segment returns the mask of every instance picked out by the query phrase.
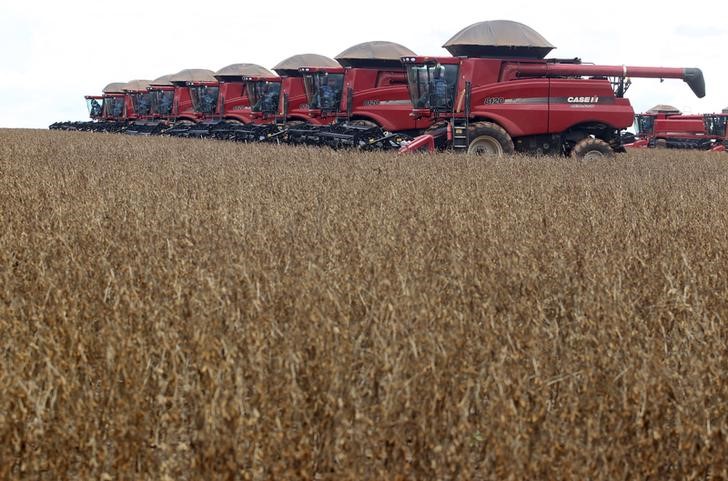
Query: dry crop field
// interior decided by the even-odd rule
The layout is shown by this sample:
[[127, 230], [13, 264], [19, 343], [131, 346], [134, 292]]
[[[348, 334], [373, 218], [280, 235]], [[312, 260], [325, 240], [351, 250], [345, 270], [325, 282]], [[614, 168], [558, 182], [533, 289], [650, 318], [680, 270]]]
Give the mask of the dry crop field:
[[646, 151], [588, 165], [562, 158], [508, 158], [495, 161], [449, 154], [414, 156], [85, 133], [3, 130], [0, 139], [0, 479], [45, 480], [679, 480], [728, 479], [728, 154]]

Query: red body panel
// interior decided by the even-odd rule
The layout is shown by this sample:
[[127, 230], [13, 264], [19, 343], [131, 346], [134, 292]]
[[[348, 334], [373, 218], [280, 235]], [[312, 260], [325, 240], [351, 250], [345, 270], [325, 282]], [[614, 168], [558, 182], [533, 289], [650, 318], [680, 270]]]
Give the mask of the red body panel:
[[347, 117], [347, 102], [346, 93], [350, 87], [353, 93], [351, 119], [367, 119], [377, 123], [385, 130], [393, 132], [423, 129], [429, 126], [430, 122], [424, 119], [418, 119], [411, 115], [412, 107], [407, 86], [406, 72], [402, 70], [382, 70], [366, 68], [346, 68], [344, 79], [344, 90], [338, 115], [340, 117]]
[[698, 117], [692, 116], [673, 116], [662, 119], [655, 119], [654, 132], [654, 137], [671, 137], [675, 136], [686, 137], [702, 137], [706, 135], [703, 119], [702, 115]]
[[235, 120], [248, 124], [252, 122], [252, 113], [250, 107], [250, 103], [246, 93], [245, 82], [232, 82], [226, 81], [220, 83], [220, 94], [218, 100], [218, 110], [224, 119]]
[[[295, 120], [304, 121], [318, 125], [326, 125], [331, 123], [336, 119], [331, 117], [327, 118], [313, 115], [309, 109], [308, 101], [305, 90], [303, 76], [290, 76], [288, 77], [282, 77], [282, 81], [280, 97], [280, 104], [279, 115], [283, 116], [285, 111], [287, 111], [287, 120]], [[284, 108], [284, 98], [287, 98], [288, 106]]]
[[[601, 123], [616, 129], [623, 129], [632, 125], [634, 113], [628, 99], [615, 97], [611, 84], [605, 79], [561, 78], [518, 76], [517, 72], [547, 66], [543, 61], [523, 62], [510, 62], [498, 59], [461, 58], [456, 104], [456, 112], [464, 112], [463, 99], [466, 81], [471, 81], [471, 116], [475, 119], [485, 119], [497, 122], [514, 138], [523, 136], [560, 133], [576, 125], [587, 123]], [[442, 113], [446, 118], [448, 113]]]

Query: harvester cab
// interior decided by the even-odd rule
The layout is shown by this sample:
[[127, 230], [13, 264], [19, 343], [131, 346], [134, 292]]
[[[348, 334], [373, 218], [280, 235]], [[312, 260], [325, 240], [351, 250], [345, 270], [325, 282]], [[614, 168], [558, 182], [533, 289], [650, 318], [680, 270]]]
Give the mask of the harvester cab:
[[102, 117], [103, 111], [103, 96], [85, 96], [88, 112], [89, 110], [89, 117], [93, 120], [98, 120]]
[[150, 97], [150, 109], [149, 116], [154, 119], [169, 119], [172, 115], [172, 109], [174, 101], [175, 91], [175, 87], [169, 80], [173, 75], [166, 75], [151, 81], [148, 90]]
[[432, 113], [435, 118], [442, 112], [452, 112], [455, 104], [455, 94], [458, 81], [459, 59], [455, 58], [442, 58], [438, 59], [427, 57], [403, 57], [403, 61], [407, 66], [407, 82], [415, 117], [427, 117]]
[[204, 69], [186, 69], [170, 76], [169, 80], [174, 87], [174, 97], [171, 114], [177, 121], [196, 122], [214, 114], [218, 91], [218, 82], [212, 71]]
[[304, 72], [300, 70], [304, 67], [315, 68], [341, 68], [340, 64], [333, 59], [322, 55], [314, 54], [297, 54], [278, 63], [273, 69], [280, 77], [281, 81], [277, 119], [278, 123], [297, 126], [303, 123], [320, 124], [332, 121], [318, 117], [310, 117], [309, 112], [309, 104], [304, 83]]
[[498, 155], [515, 151], [534, 153], [562, 154], [592, 158], [604, 157], [623, 151], [621, 131], [633, 125], [634, 113], [628, 99], [622, 97], [633, 78], [680, 78], [687, 82], [695, 94], [701, 97], [705, 94], [704, 79], [699, 69], [605, 66], [582, 63], [579, 59], [544, 59], [554, 46], [532, 29], [520, 23], [509, 21], [493, 21], [474, 24], [457, 33], [444, 46], [454, 57], [429, 57], [403, 56], [402, 61], [406, 66], [414, 117], [449, 120], [447, 124], [439, 122], [427, 133], [433, 142], [417, 142], [402, 151], [410, 151], [421, 145], [451, 146], [455, 149], [477, 154]]
[[217, 111], [219, 92], [219, 82], [188, 82], [193, 109], [198, 114], [200, 118], [212, 118], [217, 115]]
[[718, 151], [728, 151], [728, 109], [724, 109], [721, 113], [704, 115], [704, 124], [706, 134], [714, 139], [714, 144], [711, 150]]
[[151, 110], [151, 95], [148, 89], [150, 86], [150, 81], [146, 80], [132, 80], [125, 85], [124, 90], [126, 94], [127, 116], [127, 120], [145, 119], [149, 118]]
[[242, 78], [245, 82], [247, 96], [250, 103], [251, 117], [254, 119], [264, 121], [275, 119], [280, 103], [281, 79], [276, 76], [267, 76], [263, 77], [257, 76], [247, 76]]
[[125, 112], [126, 95], [124, 89], [127, 83], [115, 82], [107, 85], [103, 90], [103, 96], [102, 113], [101, 118], [106, 121], [111, 121], [115, 122], [124, 120]]
[[324, 67], [303, 67], [299, 70], [302, 72], [309, 112], [309, 116], [313, 118], [319, 118], [336, 117], [340, 109], [344, 83], [344, 75], [345, 69], [341, 67], [336, 68]]

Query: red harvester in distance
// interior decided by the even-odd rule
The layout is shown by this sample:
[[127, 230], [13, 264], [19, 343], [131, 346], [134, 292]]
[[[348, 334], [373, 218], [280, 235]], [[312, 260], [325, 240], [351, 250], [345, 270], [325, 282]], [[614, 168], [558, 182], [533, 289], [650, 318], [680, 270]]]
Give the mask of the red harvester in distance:
[[663, 148], [711, 150], [718, 145], [722, 145], [725, 139], [724, 130], [719, 133], [715, 130], [719, 125], [713, 126], [713, 122], [707, 121], [714, 118], [719, 121], [722, 114], [683, 114], [673, 106], [660, 104], [641, 114], [635, 116], [636, 135], [635, 133], [635, 141], [625, 144], [625, 148]]
[[211, 70], [203, 69], [185, 69], [170, 76], [169, 81], [174, 86], [174, 95], [170, 118], [173, 125], [162, 133], [165, 135], [188, 136], [197, 123], [204, 120], [214, 118], [218, 106], [219, 83]]
[[113, 82], [104, 87], [100, 96], [96, 95], [91, 95], [85, 96], [85, 98], [91, 121], [83, 121], [57, 122], [49, 126], [49, 129], [56, 130], [71, 130], [105, 132], [122, 132], [127, 125], [126, 118], [127, 111], [126, 106], [126, 94], [124, 90], [127, 83], [123, 82]]
[[[515, 151], [533, 153], [562, 154], [590, 158], [606, 156], [623, 151], [620, 132], [633, 124], [634, 112], [624, 94], [633, 78], [675, 78], [685, 80], [698, 97], [706, 95], [702, 72], [695, 68], [676, 68], [585, 65], [578, 60], [543, 59], [554, 47], [534, 30], [520, 23], [508, 21], [488, 21], [474, 24], [462, 30], [443, 45], [455, 57], [428, 57], [406, 56], [401, 59], [407, 67], [409, 87], [415, 117], [437, 122], [427, 133], [435, 144], [473, 153], [499, 155]], [[419, 139], [417, 145], [427, 145], [426, 139]], [[411, 151], [415, 148], [407, 145], [401, 151]]]
[[302, 67], [310, 117], [331, 126], [324, 128], [305, 127], [290, 129], [288, 139], [297, 143], [324, 144], [336, 147], [344, 146], [373, 147], [397, 147], [402, 134], [408, 135], [419, 133], [430, 125], [430, 120], [414, 118], [411, 114], [411, 105], [407, 88], [406, 71], [400, 60], [403, 55], [415, 55], [408, 48], [392, 42], [374, 41], [352, 46], [336, 56], [340, 67]]
[[175, 94], [175, 87], [169, 80], [174, 74], [170, 74], [158, 78], [149, 82], [147, 88], [149, 103], [149, 109], [137, 114], [137, 119], [126, 129], [126, 133], [134, 135], [151, 135], [158, 134], [165, 130], [171, 125], [172, 119], [172, 110]]

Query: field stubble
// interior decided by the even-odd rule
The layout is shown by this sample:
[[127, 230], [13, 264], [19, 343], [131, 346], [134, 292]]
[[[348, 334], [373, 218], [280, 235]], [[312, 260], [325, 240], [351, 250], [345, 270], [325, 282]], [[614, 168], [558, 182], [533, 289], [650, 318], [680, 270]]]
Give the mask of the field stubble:
[[452, 479], [727, 479], [728, 450], [728, 156], [677, 152], [640, 152], [593, 164], [553, 158], [511, 158], [494, 161], [455, 155], [409, 156], [158, 138], [0, 130], [0, 479], [319, 479]]

